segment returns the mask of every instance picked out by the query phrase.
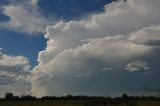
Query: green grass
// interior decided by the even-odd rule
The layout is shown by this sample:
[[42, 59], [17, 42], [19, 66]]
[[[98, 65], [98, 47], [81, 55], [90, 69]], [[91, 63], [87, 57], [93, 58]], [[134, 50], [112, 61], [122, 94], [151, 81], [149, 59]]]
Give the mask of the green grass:
[[160, 101], [133, 101], [135, 102], [128, 101], [130, 102], [116, 103], [109, 104], [106, 102], [95, 101], [79, 100], [80, 101], [76, 100], [77, 101], [71, 100], [56, 100], [54, 101], [16, 101], [12, 102], [14, 101], [10, 102], [12, 101], [8, 102], [2, 101], [0, 102], [0, 106], [160, 106]]

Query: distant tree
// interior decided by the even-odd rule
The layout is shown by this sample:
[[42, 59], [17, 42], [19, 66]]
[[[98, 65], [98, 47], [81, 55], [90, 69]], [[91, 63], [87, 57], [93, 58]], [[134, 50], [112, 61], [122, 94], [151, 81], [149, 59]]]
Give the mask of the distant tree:
[[121, 97], [124, 98], [128, 98], [128, 95], [125, 93], [123, 93]]
[[14, 93], [8, 93], [8, 91], [5, 95], [5, 99], [8, 100], [13, 100], [14, 95], [12, 94]]
[[20, 99], [20, 97], [18, 96], [14, 96], [13, 99], [14, 100], [16, 101]]
[[72, 99], [74, 97], [72, 95], [68, 95], [67, 94], [66, 99]]
[[36, 97], [29, 95], [22, 95], [20, 99], [23, 100], [36, 100]]

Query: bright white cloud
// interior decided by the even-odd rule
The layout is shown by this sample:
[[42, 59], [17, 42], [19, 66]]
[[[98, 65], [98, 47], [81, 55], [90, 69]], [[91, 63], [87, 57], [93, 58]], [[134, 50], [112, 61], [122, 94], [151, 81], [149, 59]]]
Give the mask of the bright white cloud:
[[38, 11], [38, 8], [36, 4], [37, 2], [37, 0], [26, 0], [21, 3], [15, 2], [9, 3], [11, 4], [2, 7], [3, 11], [3, 13], [4, 15], [9, 17], [10, 18], [9, 21], [5, 22], [1, 22], [0, 25], [1, 28], [6, 28], [11, 30], [15, 30], [15, 31], [28, 33], [30, 34], [37, 33], [41, 32], [40, 33], [45, 31], [45, 27], [48, 25], [50, 25], [49, 21]]
[[[160, 1], [158, 0], [152, 0], [154, 1], [146, 0], [129, 0], [126, 2], [121, 0], [110, 4], [105, 6], [105, 12], [100, 14], [96, 14], [90, 17], [90, 19], [84, 19], [80, 21], [58, 22], [56, 25], [47, 27], [46, 30], [45, 38], [48, 39], [47, 46], [45, 50], [40, 52], [38, 59], [39, 64], [33, 69], [32, 74], [32, 89], [33, 95], [39, 96], [48, 95], [76, 94], [104, 95], [105, 90], [117, 90], [117, 91], [121, 89], [126, 90], [132, 90], [146, 86], [156, 87], [150, 84], [154, 82], [157, 84], [155, 79], [154, 78], [150, 81], [148, 81], [148, 85], [142, 85], [147, 84], [140, 80], [145, 77], [139, 73], [134, 74], [123, 70], [127, 63], [128, 69], [142, 69], [146, 70], [148, 68], [144, 62], [134, 62], [137, 60], [152, 58], [151, 54], [157, 53], [159, 49], [160, 37], [160, 21], [159, 23], [160, 15], [159, 7]], [[105, 75], [105, 73], [99, 72], [105, 67], [111, 67], [113, 71], [107, 71]], [[132, 84], [136, 82], [136, 87], [131, 87], [131, 82], [132, 80]], [[128, 64], [131, 60], [133, 63]], [[133, 80], [137, 75], [137, 79]]]
[[[49, 55], [53, 55], [58, 53], [64, 50], [65, 49], [75, 48], [80, 45], [82, 45], [82, 40], [86, 39], [104, 37], [108, 35], [126, 34], [140, 29], [142, 28], [149, 27], [153, 25], [157, 25], [160, 24], [159, 21], [160, 16], [159, 7], [157, 4], [159, 4], [159, 0], [154, 0], [151, 4], [153, 5], [147, 5], [151, 3], [150, 2], [149, 0], [142, 0], [143, 3], [140, 2], [135, 0], [128, 0], [128, 2], [121, 1], [115, 2], [105, 6], [105, 12], [97, 15], [93, 15], [90, 19], [85, 19], [80, 21], [76, 21], [64, 22], [62, 21], [53, 26], [48, 26], [46, 29], [45, 39], [49, 39], [48, 44], [48, 45], [45, 52], [41, 51], [39, 55], [39, 59], [42, 57], [46, 58], [41, 60], [41, 61], [45, 62], [50, 60], [52, 56]], [[48, 50], [52, 50], [52, 52], [47, 52]], [[138, 7], [140, 9], [137, 9], [137, 5]], [[50, 43], [50, 42], [54, 42], [55, 43]], [[54, 49], [52, 48], [54, 45]]]
[[[58, 95], [62, 94], [60, 92], [64, 93], [65, 94], [71, 91], [67, 91], [64, 89], [70, 89], [74, 91], [72, 88], [73, 87], [65, 88], [68, 85], [64, 86], [60, 84], [59, 84], [63, 79], [65, 83], [72, 83], [75, 88], [76, 84], [70, 80], [66, 80], [70, 77], [84, 78], [91, 78], [96, 75], [98, 76], [98, 72], [100, 72], [101, 71], [103, 67], [110, 67], [117, 68], [117, 70], [123, 70], [123, 66], [134, 59], [142, 58], [144, 56], [149, 56], [149, 54], [155, 51], [158, 47], [154, 45], [154, 46], [146, 44], [141, 44], [130, 41], [130, 37], [131, 38], [138, 35], [141, 36], [141, 31], [136, 31], [125, 35], [109, 36], [101, 38], [84, 40], [89, 42], [87, 43], [86, 43], [79, 47], [74, 49], [66, 49], [58, 54], [54, 56], [53, 54], [49, 55], [45, 50], [46, 54], [50, 56], [51, 60], [45, 63], [45, 62], [41, 63], [36, 67], [34, 68], [33, 73], [32, 79], [33, 81], [32, 83], [34, 87], [33, 86], [33, 91], [34, 95], [41, 96], [40, 92], [36, 92], [37, 86], [39, 90], [40, 89], [44, 92], [46, 92], [42, 95], [48, 95], [54, 94]], [[127, 65], [127, 69], [133, 72], [133, 67], [135, 72], [141, 69], [147, 70], [149, 69], [146, 65], [146, 63], [140, 62], [136, 62]], [[83, 89], [86, 87], [84, 85], [80, 87]], [[58, 87], [65, 87], [61, 90], [57, 90], [61, 88]], [[148, 37], [148, 41], [149, 40], [153, 38], [151, 36], [150, 39]], [[149, 28], [145, 28], [149, 30], [150, 30], [150, 26]], [[154, 33], [153, 32], [153, 37], [155, 37]], [[79, 80], [77, 80], [77, 83], [79, 83]], [[51, 83], [45, 83], [47, 82], [45, 81], [49, 82]], [[42, 89], [41, 88], [42, 84], [43, 85]], [[43, 60], [43, 57], [40, 58]], [[76, 92], [72, 92], [70, 93], [74, 93]], [[145, 37], [145, 35], [142, 36]], [[53, 52], [52, 50], [51, 53]], [[89, 74], [86, 73], [91, 73]], [[52, 90], [55, 89], [54, 91]]]

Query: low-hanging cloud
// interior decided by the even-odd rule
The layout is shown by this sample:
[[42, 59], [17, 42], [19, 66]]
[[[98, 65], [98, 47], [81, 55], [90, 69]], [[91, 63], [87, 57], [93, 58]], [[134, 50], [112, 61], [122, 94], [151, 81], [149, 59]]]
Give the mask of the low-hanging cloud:
[[[71, 21], [67, 22], [59, 21], [56, 25], [47, 27], [46, 30], [45, 38], [48, 39], [47, 46], [44, 50], [39, 52], [38, 60], [39, 64], [33, 69], [31, 78], [32, 88], [32, 93], [37, 96], [52, 95], [78, 94], [99, 95], [108, 95], [108, 92], [112, 92], [112, 94], [119, 92], [130, 91], [140, 91], [144, 92], [147, 90], [152, 89], [153, 91], [159, 88], [157, 79], [160, 73], [156, 71], [158, 69], [156, 67], [152, 67], [148, 68], [145, 63], [148, 65], [153, 66], [159, 61], [155, 57], [159, 56], [160, 28], [160, 24], [159, 20], [160, 16], [159, 6], [160, 2], [159, 0], [140, 0], [131, 0], [125, 1], [121, 0], [107, 5], [104, 7], [105, 11], [104, 13], [92, 15], [89, 19], [84, 19], [80, 21]], [[143, 67], [152, 74], [145, 75], [143, 71], [134, 71], [130, 72], [129, 68], [134, 68], [129, 66], [135, 66], [137, 69]], [[110, 71], [101, 71], [107, 67], [113, 69]], [[141, 60], [141, 62], [134, 62], [138, 60]], [[136, 64], [142, 63], [141, 66]], [[155, 59], [158, 61], [151, 61]], [[128, 66], [127, 70], [126, 69], [127, 64]]]
[[22, 56], [14, 56], [6, 54], [2, 52], [2, 49], [0, 49], [0, 97], [4, 97], [5, 93], [8, 92], [12, 92], [17, 95], [19, 95], [30, 94], [31, 86], [29, 81], [30, 77], [29, 77], [31, 73], [30, 64], [29, 66], [29, 61], [26, 57]]
[[13, 56], [5, 54], [0, 51], [0, 80], [1, 78], [0, 83], [0, 85], [7, 85], [17, 83], [22, 83], [27, 82], [29, 77], [28, 77], [30, 74], [30, 67], [29, 62], [27, 58], [23, 56]]
[[129, 70], [131, 72], [139, 71], [144, 70], [146, 71], [149, 70], [149, 67], [147, 67], [147, 63], [139, 60], [135, 61], [131, 63], [128, 63], [125, 69]]

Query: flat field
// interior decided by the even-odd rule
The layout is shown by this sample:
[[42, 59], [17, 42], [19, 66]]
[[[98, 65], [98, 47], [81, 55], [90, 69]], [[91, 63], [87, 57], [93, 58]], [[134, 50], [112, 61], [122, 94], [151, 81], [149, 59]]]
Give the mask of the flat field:
[[130, 101], [111, 103], [104, 101], [92, 101], [88, 100], [90, 101], [86, 100], [58, 100], [46, 101], [48, 100], [44, 101], [40, 101], [36, 100], [37, 101], [2, 101], [0, 102], [0, 106], [160, 106], [160, 101]]

